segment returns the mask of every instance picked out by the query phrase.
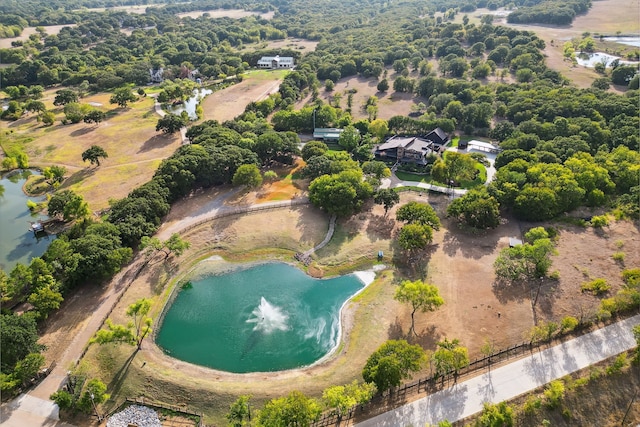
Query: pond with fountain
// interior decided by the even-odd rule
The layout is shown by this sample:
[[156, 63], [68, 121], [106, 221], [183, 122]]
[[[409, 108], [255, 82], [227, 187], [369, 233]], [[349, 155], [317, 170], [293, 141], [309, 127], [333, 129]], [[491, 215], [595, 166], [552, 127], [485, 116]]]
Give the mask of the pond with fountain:
[[205, 266], [182, 285], [172, 304], [166, 310], [155, 341], [166, 354], [184, 361], [232, 373], [266, 372], [286, 370], [310, 365], [332, 353], [339, 344], [341, 332], [340, 311], [346, 301], [361, 290], [369, 280], [365, 273], [353, 274], [327, 279], [314, 279], [292, 265], [277, 262], [240, 267], [222, 274], [208, 273]]

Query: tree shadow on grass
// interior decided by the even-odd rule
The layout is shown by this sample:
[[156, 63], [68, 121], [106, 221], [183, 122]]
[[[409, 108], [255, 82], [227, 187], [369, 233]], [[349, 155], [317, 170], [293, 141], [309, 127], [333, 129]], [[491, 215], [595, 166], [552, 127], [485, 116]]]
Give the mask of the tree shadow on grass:
[[498, 279], [492, 285], [493, 292], [500, 303], [505, 304], [512, 301], [521, 302], [530, 297], [530, 289], [527, 283], [523, 281], [516, 281], [514, 282]]
[[368, 236], [370, 240], [375, 241], [382, 239], [390, 239], [396, 222], [394, 219], [388, 216], [386, 217], [378, 215], [372, 215], [368, 223], [366, 231]]
[[93, 131], [98, 127], [95, 126], [86, 126], [75, 130], [70, 133], [70, 136], [75, 137], [83, 136], [84, 135]]
[[61, 185], [60, 189], [67, 189], [72, 186], [94, 175], [97, 168], [85, 168], [72, 174], [71, 176], [64, 180], [63, 184]]
[[160, 149], [170, 145], [174, 143], [174, 138], [163, 134], [161, 135], [156, 135], [146, 140], [139, 149], [137, 154], [144, 153], [156, 149]]
[[430, 325], [425, 328], [423, 328], [415, 333], [411, 333], [406, 337], [407, 341], [411, 344], [419, 344], [423, 348], [435, 348], [437, 343], [440, 341], [443, 335], [438, 331], [436, 325]]
[[475, 236], [468, 234], [461, 230], [456, 226], [451, 226], [447, 225], [448, 229], [445, 232], [443, 242], [443, 251], [449, 256], [454, 257], [459, 250], [464, 258], [478, 259], [492, 252], [496, 249], [499, 240], [501, 236], [497, 233], [488, 232], [481, 235]]
[[127, 359], [123, 365], [116, 373], [111, 381], [108, 385], [107, 389], [111, 391], [112, 394], [118, 394], [123, 384], [128, 372], [128, 370], [139, 350], [136, 346], [133, 352]]
[[403, 330], [402, 326], [398, 317], [396, 317], [394, 323], [390, 324], [389, 326], [387, 335], [389, 340], [393, 340], [404, 339], [406, 336]]

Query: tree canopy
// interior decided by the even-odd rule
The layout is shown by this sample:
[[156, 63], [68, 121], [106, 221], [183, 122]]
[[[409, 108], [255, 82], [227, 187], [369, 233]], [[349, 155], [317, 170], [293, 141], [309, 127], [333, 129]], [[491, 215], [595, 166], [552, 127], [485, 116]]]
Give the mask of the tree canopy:
[[404, 340], [389, 340], [377, 349], [374, 353], [369, 356], [362, 373], [365, 382], [371, 383], [375, 384], [379, 393], [400, 385], [402, 380], [409, 378], [412, 373], [420, 370], [426, 360], [426, 356], [420, 345], [411, 345]]

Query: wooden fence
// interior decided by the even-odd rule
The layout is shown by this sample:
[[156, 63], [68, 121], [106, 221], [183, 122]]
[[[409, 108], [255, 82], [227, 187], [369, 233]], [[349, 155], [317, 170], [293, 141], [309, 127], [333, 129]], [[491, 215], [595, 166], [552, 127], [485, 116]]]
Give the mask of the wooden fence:
[[312, 426], [319, 427], [336, 426], [357, 416], [366, 413], [371, 416], [375, 416], [405, 403], [410, 395], [422, 393], [431, 394], [455, 384], [461, 376], [476, 372], [490, 366], [531, 351], [539, 346], [526, 342], [496, 352], [484, 357], [475, 359], [457, 372], [449, 372], [443, 375], [436, 374], [410, 382], [402, 386], [393, 388], [373, 397], [367, 404], [355, 406], [341, 416], [331, 412], [325, 413]]

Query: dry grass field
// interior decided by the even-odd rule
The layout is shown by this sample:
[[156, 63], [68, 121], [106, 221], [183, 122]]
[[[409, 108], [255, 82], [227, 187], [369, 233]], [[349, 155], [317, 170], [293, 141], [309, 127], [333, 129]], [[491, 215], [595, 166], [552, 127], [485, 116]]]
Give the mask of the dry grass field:
[[[93, 212], [107, 207], [109, 198], [122, 198], [135, 188], [151, 178], [161, 160], [171, 155], [180, 145], [179, 135], [165, 135], [155, 131], [155, 127], [158, 117], [153, 108], [153, 100], [149, 98], [142, 98], [125, 109], [109, 104], [110, 94], [105, 93], [89, 96], [81, 100], [82, 103], [92, 103], [107, 113], [107, 119], [98, 125], [81, 123], [64, 125], [59, 121], [65, 117], [61, 107], [53, 107], [54, 91], [46, 91], [43, 99], [48, 109], [56, 109], [56, 121], [53, 126], [47, 127], [37, 121], [35, 115], [30, 114], [14, 122], [0, 122], [0, 131], [5, 132], [8, 139], [23, 136], [33, 139], [24, 145], [24, 151], [28, 154], [31, 166], [40, 166], [60, 165], [67, 167], [67, 178], [61, 187], [71, 189], [84, 196]], [[81, 153], [92, 145], [98, 145], [104, 148], [109, 156], [97, 167], [83, 163]]]
[[242, 82], [238, 83], [220, 91], [215, 92], [207, 97], [202, 101], [202, 105], [204, 112], [204, 120], [217, 120], [221, 122], [232, 119], [244, 112], [246, 105], [253, 101], [258, 101], [267, 98], [270, 94], [278, 91], [280, 83], [289, 70], [254, 70], [245, 74]]

